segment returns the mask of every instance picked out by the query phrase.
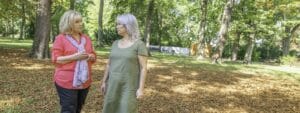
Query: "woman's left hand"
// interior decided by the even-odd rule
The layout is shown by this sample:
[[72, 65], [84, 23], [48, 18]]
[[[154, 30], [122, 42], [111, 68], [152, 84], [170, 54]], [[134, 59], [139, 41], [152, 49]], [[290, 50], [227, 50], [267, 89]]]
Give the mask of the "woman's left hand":
[[88, 61], [95, 61], [96, 59], [95, 60], [95, 55], [93, 54], [89, 54], [88, 57]]
[[141, 99], [143, 97], [144, 93], [142, 89], [138, 89], [136, 93], [136, 95], [137, 99]]

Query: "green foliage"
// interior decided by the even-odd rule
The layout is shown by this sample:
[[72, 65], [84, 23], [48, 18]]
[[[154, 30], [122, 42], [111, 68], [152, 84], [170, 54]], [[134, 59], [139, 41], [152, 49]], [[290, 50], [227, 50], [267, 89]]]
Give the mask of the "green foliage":
[[275, 59], [277, 59], [281, 56], [282, 52], [280, 51], [280, 47], [275, 44], [269, 43], [263, 43], [262, 45], [257, 47], [256, 51], [253, 53], [259, 53], [260, 55], [260, 60]]
[[[261, 44], [256, 44], [252, 59], [256, 61], [262, 61], [268, 59], [278, 59], [282, 54], [282, 40], [289, 36], [294, 43], [299, 45], [299, 29], [292, 34], [291, 31], [296, 25], [300, 24], [300, 17], [299, 13], [300, 8], [300, 4], [299, 0], [239, 0], [239, 3], [234, 5], [229, 30], [223, 55], [225, 57], [231, 57], [233, 40], [237, 38], [237, 34], [240, 33], [239, 49], [238, 54], [238, 59], [243, 59], [250, 34], [255, 34], [256, 40], [262, 40]], [[190, 47], [191, 43], [198, 42], [199, 28], [200, 24], [201, 6], [201, 0], [155, 0], [151, 24], [151, 33], [150, 44], [154, 45], [173, 46]], [[34, 28], [36, 25], [35, 17], [36, 19], [37, 0], [4, 0], [0, 2], [0, 16], [0, 36], [7, 37], [17, 37], [20, 33], [21, 24], [23, 16], [26, 20], [24, 33], [27, 39], [33, 39], [34, 35]], [[148, 4], [150, 0], [109, 0], [104, 2], [103, 23], [104, 35], [103, 42], [109, 46], [114, 40], [119, 38], [115, 31], [115, 23], [117, 15], [128, 12], [134, 14], [137, 18], [142, 38], [145, 28], [145, 24]], [[84, 33], [88, 34], [93, 40], [97, 38], [96, 32], [98, 29], [98, 22], [99, 0], [76, 0], [75, 5], [75, 10], [79, 11], [83, 16], [84, 26]], [[204, 41], [209, 45], [217, 37], [220, 26], [220, 22], [226, 1], [224, 0], [208, 0], [207, 9], [208, 9], [207, 16]], [[62, 14], [69, 9], [69, 5], [70, 0], [52, 0], [51, 17], [52, 36], [59, 34], [58, 27], [59, 21]], [[294, 55], [300, 51], [296, 46], [290, 54]], [[23, 15], [22, 4], [25, 4], [25, 16]]]
[[32, 39], [34, 38], [35, 28], [35, 22], [31, 21], [29, 25], [25, 30], [26, 32], [25, 33], [25, 37], [29, 37], [27, 38]]
[[294, 65], [295, 61], [296, 63], [297, 61], [298, 60], [296, 56], [291, 56], [290, 55], [286, 56], [280, 57], [280, 63], [284, 65], [290, 65], [290, 66]]
[[[115, 40], [120, 39], [118, 34], [117, 33], [115, 29], [103, 29], [103, 37], [102, 42], [103, 42], [107, 45], [112, 45], [112, 44]], [[99, 31], [95, 31], [94, 33], [95, 33], [96, 38], [98, 38], [97, 32]]]

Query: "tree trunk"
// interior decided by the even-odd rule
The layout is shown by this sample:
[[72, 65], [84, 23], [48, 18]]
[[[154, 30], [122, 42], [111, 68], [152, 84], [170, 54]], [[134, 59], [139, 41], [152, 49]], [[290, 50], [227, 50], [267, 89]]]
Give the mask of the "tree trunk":
[[21, 1], [22, 15], [22, 20], [20, 28], [20, 35], [19, 40], [23, 40], [24, 38], [24, 26], [26, 21], [25, 18], [26, 18], [25, 15], [25, 4], [23, 0]]
[[11, 29], [10, 34], [11, 32], [11, 38], [13, 38], [14, 40], [15, 36], [14, 33], [15, 35], [14, 30], [14, 20], [15, 19], [11, 18], [11, 26], [10, 31]]
[[285, 29], [287, 36], [282, 39], [282, 50], [283, 56], [287, 56], [289, 54], [290, 42], [291, 38], [290, 40], [290, 29], [291, 28], [287, 27]]
[[243, 62], [247, 64], [250, 64], [251, 62], [253, 50], [255, 43], [255, 34], [250, 34], [250, 35], [247, 48], [245, 55], [244, 60]]
[[98, 19], [98, 34], [97, 43], [97, 47], [103, 47], [104, 46], [102, 41], [103, 37], [103, 14], [104, 4], [104, 0], [100, 0], [100, 5]]
[[159, 11], [155, 11], [157, 12], [158, 20], [159, 31], [158, 34], [158, 40], [159, 50], [161, 50], [161, 39], [163, 31], [161, 30], [163, 30], [162, 26], [163, 27], [162, 23], [163, 25], [162, 20], [163, 22], [163, 16]]
[[291, 39], [294, 34], [294, 33], [300, 26], [300, 24], [298, 24], [295, 26], [290, 30], [290, 28], [289, 27], [285, 28], [287, 29], [285, 30], [288, 35], [284, 38], [283, 38], [282, 42], [282, 46], [283, 56], [285, 56], [289, 55], [289, 51], [290, 47]]
[[236, 61], [237, 60], [237, 56], [239, 48], [239, 44], [240, 38], [241, 33], [239, 32], [237, 32], [237, 36], [234, 41], [232, 51], [232, 55], [231, 59], [232, 61]]
[[34, 41], [32, 45], [32, 49], [30, 55], [31, 58], [35, 58], [39, 59], [50, 58], [49, 47], [50, 29], [51, 28], [50, 23], [50, 18], [51, 0], [40, 0], [38, 5], [37, 14], [37, 22], [36, 26], [35, 35]]
[[70, 10], [75, 10], [75, 0], [70, 0]]
[[7, 36], [8, 32], [8, 28], [9, 28], [5, 21], [4, 22], [4, 28], [5, 28], [4, 32], [2, 36], [5, 37]]
[[198, 48], [197, 54], [198, 56], [197, 60], [198, 59], [202, 59], [206, 56], [204, 55], [205, 51], [205, 45], [204, 41], [205, 35], [206, 22], [207, 8], [207, 0], [202, 0], [200, 11], [200, 15], [199, 15], [201, 19], [200, 22], [199, 32], [198, 37], [198, 43], [199, 43], [197, 48]]
[[225, 6], [222, 19], [221, 22], [221, 26], [219, 31], [217, 47], [216, 46], [216, 51], [214, 53], [212, 57], [212, 61], [213, 65], [215, 63], [222, 63], [222, 61], [221, 60], [224, 47], [226, 41], [226, 37], [228, 30], [231, 18], [231, 16], [234, 0], [228, 0]]
[[144, 38], [146, 45], [146, 46], [148, 49], [149, 56], [150, 54], [151, 56], [149, 48], [150, 42], [151, 27], [151, 20], [152, 14], [154, 7], [154, 0], [153, 0], [149, 1], [149, 3], [147, 13], [146, 22], [144, 34]]

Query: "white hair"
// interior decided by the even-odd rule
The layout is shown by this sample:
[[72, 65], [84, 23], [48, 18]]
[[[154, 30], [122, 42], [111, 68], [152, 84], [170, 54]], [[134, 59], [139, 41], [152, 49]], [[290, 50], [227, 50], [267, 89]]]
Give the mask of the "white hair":
[[82, 18], [82, 17], [79, 12], [77, 12], [73, 10], [68, 10], [70, 11], [66, 11], [60, 19], [59, 28], [60, 33], [71, 33], [72, 31], [72, 29], [76, 19], [78, 18]]
[[126, 29], [130, 39], [133, 41], [139, 39], [140, 37], [138, 25], [137, 20], [135, 16], [129, 13], [125, 13], [127, 14], [118, 15], [117, 20], [118, 23], [123, 24]]

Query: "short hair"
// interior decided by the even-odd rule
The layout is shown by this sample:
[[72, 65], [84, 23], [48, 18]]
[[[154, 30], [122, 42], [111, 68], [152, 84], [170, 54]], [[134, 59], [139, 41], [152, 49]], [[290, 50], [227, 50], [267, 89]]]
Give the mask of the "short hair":
[[134, 40], [140, 39], [140, 37], [138, 25], [137, 20], [135, 16], [129, 13], [125, 13], [125, 14], [118, 15], [117, 18], [117, 22], [120, 22], [118, 23], [123, 24], [126, 29], [130, 39], [133, 41]]
[[66, 11], [60, 19], [59, 28], [60, 33], [68, 33], [72, 31], [73, 24], [75, 23], [75, 19], [78, 18], [82, 18], [81, 14], [79, 12], [72, 10], [68, 10], [70, 11]]

